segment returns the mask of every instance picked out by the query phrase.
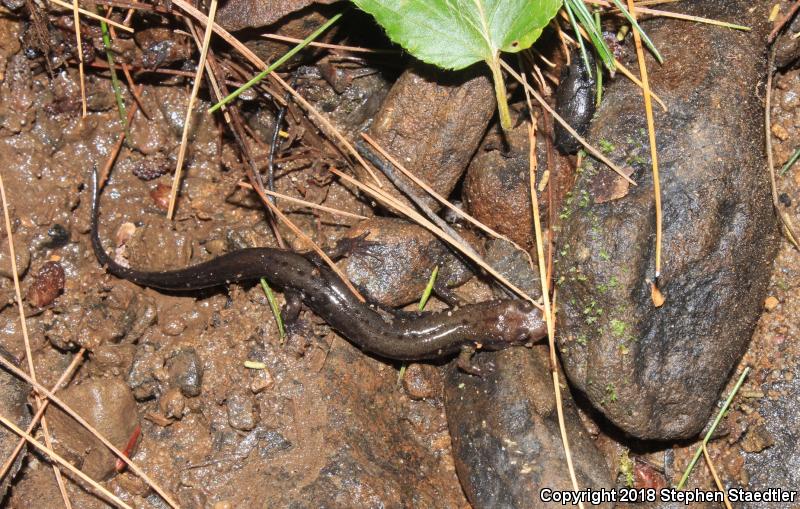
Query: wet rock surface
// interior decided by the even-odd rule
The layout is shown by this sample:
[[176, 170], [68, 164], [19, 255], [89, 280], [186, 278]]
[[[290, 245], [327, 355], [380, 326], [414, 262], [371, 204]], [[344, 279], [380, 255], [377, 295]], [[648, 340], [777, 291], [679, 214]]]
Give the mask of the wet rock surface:
[[[540, 499], [540, 489], [570, 490], [571, 486], [560, 436], [546, 344], [531, 348], [511, 348], [500, 352], [484, 353], [476, 356], [473, 361], [487, 373], [481, 377], [465, 374], [453, 364], [447, 369], [445, 379], [445, 402], [457, 471], [468, 499], [475, 508], [506, 507], [550, 507]], [[578, 483], [582, 488], [609, 489], [612, 484], [605, 461], [582, 424], [568, 391], [562, 390], [566, 428], [570, 442]]]
[[[445, 74], [421, 65], [404, 72], [394, 84], [367, 132], [377, 143], [415, 175], [441, 195], [448, 196], [464, 173], [494, 113], [495, 105], [492, 85], [488, 77], [472, 71]], [[428, 206], [436, 211], [441, 205], [405, 176], [398, 177], [412, 187]], [[380, 173], [377, 178], [389, 189], [395, 189]], [[395, 190], [393, 194], [405, 200], [402, 194]]]
[[[609, 86], [588, 134], [591, 140], [606, 147], [611, 158], [634, 169], [633, 178], [638, 184], [624, 198], [601, 203], [595, 198], [616, 174], [589, 162], [583, 167], [571, 204], [564, 212], [561, 255], [557, 261], [561, 301], [559, 348], [569, 380], [616, 425], [636, 437], [662, 440], [691, 437], [702, 429], [732, 368], [745, 350], [761, 308], [776, 245], [776, 227], [771, 208], [762, 146], [761, 103], [755, 90], [747, 84], [763, 79], [765, 68], [760, 38], [763, 26], [752, 34], [725, 32], [709, 36], [706, 27], [681, 25], [681, 39], [675, 39], [673, 23], [653, 20], [646, 29], [671, 64], [662, 67], [652, 64], [651, 83], [670, 109], [668, 117], [656, 112], [664, 219], [663, 264], [659, 285], [667, 300], [661, 308], [653, 307], [647, 282], [654, 274], [654, 209], [648, 145], [639, 91], [629, 82], [618, 81]], [[688, 11], [714, 17], [735, 14], [736, 2], [694, 2]], [[735, 76], [728, 71], [733, 64], [738, 68]], [[737, 108], [721, 108], [722, 104], [737, 104]]]
[[[124, 449], [139, 423], [135, 401], [130, 390], [124, 382], [117, 377], [107, 379], [90, 379], [79, 385], [72, 386], [63, 391], [60, 398], [86, 420], [119, 449]], [[57, 452], [75, 462], [83, 472], [95, 479], [106, 480], [114, 471], [116, 456], [82, 426], [60, 409], [48, 415]]]
[[364, 292], [364, 296], [371, 301], [394, 307], [419, 301], [435, 267], [439, 267], [436, 283], [446, 288], [457, 286], [466, 282], [473, 275], [465, 264], [442, 242], [423, 227], [396, 218], [373, 218], [362, 222], [350, 230], [348, 235], [353, 241], [352, 251], [344, 263], [344, 270], [353, 283]]

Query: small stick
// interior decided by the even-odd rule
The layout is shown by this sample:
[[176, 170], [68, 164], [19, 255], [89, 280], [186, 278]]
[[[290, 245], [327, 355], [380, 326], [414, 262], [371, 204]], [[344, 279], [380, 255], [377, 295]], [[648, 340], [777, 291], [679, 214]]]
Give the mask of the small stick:
[[592, 146], [571, 127], [524, 79], [512, 68], [501, 59], [500, 64], [513, 77], [526, 88], [542, 107], [546, 110], [577, 140], [585, 147], [587, 151], [618, 174], [631, 185], [637, 185], [632, 179], [623, 173], [621, 169], [607, 158], [595, 148]]
[[[110, 25], [114, 26], [122, 30], [132, 33], [135, 31], [132, 28], [119, 23], [99, 15], [90, 11], [78, 8], [79, 13], [91, 18], [98, 20], [103, 21]], [[48, 0], [51, 2], [64, 8], [72, 10], [74, 6], [61, 0]]]
[[[183, 132], [177, 160], [175, 173], [172, 184], [167, 214], [167, 219], [172, 219], [175, 207], [178, 189], [180, 186], [182, 169], [187, 146], [194, 104], [202, 82], [202, 78], [205, 66], [212, 30], [207, 26], [205, 31], [202, 48], [192, 89], [188, 103]], [[217, 6], [217, 0], [211, 0], [208, 18], [210, 24], [213, 25]]]
[[47, 455], [53, 460], [69, 470], [102, 494], [108, 499], [120, 507], [128, 509], [133, 508], [117, 497], [81, 471], [68, 462], [50, 448], [41, 444], [30, 435], [16, 426], [13, 422], [0, 415], [0, 421], [4, 425], [23, 438], [36, 448]]
[[[368, 217], [344, 211], [330, 207], [321, 205], [311, 202], [279, 193], [263, 189], [262, 191], [269, 196], [282, 199], [311, 208], [316, 209], [334, 214], [361, 220], [366, 220]], [[252, 190], [254, 189], [253, 185], [245, 182], [239, 182], [239, 186], [243, 188]]]

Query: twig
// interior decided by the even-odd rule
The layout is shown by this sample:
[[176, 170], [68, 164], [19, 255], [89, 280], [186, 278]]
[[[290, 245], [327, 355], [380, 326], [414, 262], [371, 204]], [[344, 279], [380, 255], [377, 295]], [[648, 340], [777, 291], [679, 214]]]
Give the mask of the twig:
[[125, 455], [94, 427], [62, 400], [51, 391], [33, 379], [23, 371], [0, 355], [0, 364], [8, 370], [8, 371], [29, 384], [43, 396], [47, 397], [51, 402], [55, 404], [79, 423], [118, 457], [126, 463], [130, 469], [149, 485], [154, 491], [160, 495], [165, 502], [173, 508], [178, 509], [179, 505], [157, 484], [139, 467]]
[[[87, 349], [82, 347], [78, 353], [74, 356], [72, 361], [50, 390], [54, 393], [61, 389], [66, 380], [71, 377], [78, 366], [83, 360], [83, 356]], [[23, 436], [19, 441], [13, 452], [9, 456], [0, 470], [0, 482], [3, 479], [12, 466], [24, 446], [26, 441]], [[36, 427], [51, 401], [46, 399], [36, 412], [26, 430], [26, 433], [32, 433]]]
[[702, 451], [705, 459], [716, 485], [718, 490], [723, 494], [723, 501], [725, 505], [726, 509], [733, 509], [728, 498], [726, 490], [719, 477], [715, 468], [712, 460], [705, 444], [702, 444]]
[[[653, 177], [656, 227], [655, 250], [655, 271], [653, 283], [657, 287], [658, 280], [661, 275], [662, 231], [662, 212], [660, 182], [654, 121], [652, 103], [650, 99], [648, 73], [641, 37], [638, 30], [633, 30], [633, 36], [636, 48], [641, 78], [645, 92], [644, 96], [646, 117], [651, 156]], [[628, 6], [633, 23], [635, 24], [636, 12], [633, 0], [627, 0]]]
[[[542, 233], [537, 192], [535, 183], [536, 177], [536, 139], [533, 122], [529, 127], [529, 173], [532, 211], [534, 223], [540, 280], [542, 288], [542, 296], [544, 308], [544, 316], [547, 326], [548, 333], [549, 361], [554, 391], [559, 427], [569, 473], [574, 492], [580, 491], [572, 459], [568, 436], [566, 431], [558, 369], [558, 363], [555, 342], [555, 317], [551, 308], [546, 268], [543, 262], [545, 259], [544, 255]], [[584, 509], [583, 502], [579, 500], [578, 504], [580, 509]]]
[[581, 136], [539, 95], [516, 71], [503, 61], [500, 62], [503, 68], [522, 85], [523, 85], [540, 104], [547, 111], [577, 140], [585, 147], [587, 151], [614, 171], [630, 184], [635, 186], [637, 184], [621, 171], [621, 169], [591, 145]]
[[[311, 42], [307, 45], [321, 48], [348, 52], [378, 54], [391, 54], [396, 55], [401, 53], [397, 50], [386, 49], [386, 50], [334, 44], [315, 42]], [[302, 39], [276, 34], [261, 34], [262, 37], [283, 42], [296, 43], [302, 42]]]
[[[189, 98], [182, 136], [177, 160], [175, 173], [172, 184], [167, 214], [167, 219], [172, 219], [178, 190], [180, 186], [182, 169], [187, 146], [194, 104], [202, 82], [202, 78], [212, 31], [206, 26], [203, 43], [192, 90]], [[208, 18], [209, 22], [213, 26], [217, 5], [217, 0], [211, 0]]]
[[[2, 205], [4, 218], [12, 273], [18, 310], [29, 372], [32, 379], [36, 381], [36, 376], [24, 309], [15, 255], [15, 249], [13, 239], [12, 230], [8, 208], [8, 200], [5, 192], [4, 181], [0, 173], [0, 196], [2, 199]], [[69, 500], [63, 478], [59, 469], [53, 464], [54, 473], [60, 491], [66, 507], [71, 509], [71, 504]], [[52, 448], [52, 442], [48, 426], [46, 420], [42, 417], [42, 429], [47, 446]], [[35, 394], [35, 399], [37, 408], [42, 407], [43, 403], [40, 394]]]
[[767, 43], [770, 44], [772, 43], [780, 32], [788, 23], [794, 16], [800, 8], [800, 0], [796, 0], [792, 6], [785, 16], [781, 20], [773, 29], [768, 36]]
[[[367, 217], [311, 202], [279, 193], [264, 189], [263, 192], [270, 197], [279, 198], [291, 202], [330, 213], [336, 215], [362, 220], [368, 219]], [[238, 185], [243, 188], [253, 190], [252, 184], [241, 182]]]
[[118, 506], [127, 509], [133, 509], [130, 506], [78, 469], [52, 450], [52, 446], [44, 446], [37, 441], [30, 435], [18, 427], [13, 422], [0, 415], [0, 422], [15, 433], [22, 437], [37, 449], [44, 453], [56, 462], [72, 472], [108, 499]]
[[389, 161], [385, 161], [372, 151], [360, 141], [355, 144], [362, 155], [384, 173], [385, 176], [391, 181], [393, 185], [409, 198], [422, 212], [428, 219], [442, 230], [462, 244], [468, 255], [472, 257], [479, 257], [478, 253], [448, 224], [428, 206], [411, 186], [397, 175], [394, 170], [394, 165]]
[[[81, 8], [77, 8], [79, 13], [91, 18], [98, 20], [103, 21], [122, 30], [132, 33], [134, 32], [134, 29], [104, 17], [90, 11], [85, 10]], [[48, 0], [51, 2], [64, 8], [72, 10], [74, 6], [68, 3], [61, 0]]]
[[73, 20], [74, 24], [77, 48], [79, 67], [79, 74], [82, 109], [82, 116], [86, 118], [87, 114], [86, 94], [85, 85], [84, 62], [80, 26], [80, 21], [78, 0], [73, 0], [72, 4], [73, 14]]

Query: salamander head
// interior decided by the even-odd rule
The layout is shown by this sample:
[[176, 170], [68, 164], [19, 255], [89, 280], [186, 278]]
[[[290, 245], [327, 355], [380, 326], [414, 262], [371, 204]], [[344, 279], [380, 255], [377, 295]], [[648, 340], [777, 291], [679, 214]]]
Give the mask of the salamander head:
[[521, 300], [504, 300], [497, 302], [493, 319], [495, 320], [494, 327], [496, 336], [482, 345], [488, 349], [500, 349], [510, 346], [538, 340], [546, 336], [547, 328], [541, 312], [529, 302]]

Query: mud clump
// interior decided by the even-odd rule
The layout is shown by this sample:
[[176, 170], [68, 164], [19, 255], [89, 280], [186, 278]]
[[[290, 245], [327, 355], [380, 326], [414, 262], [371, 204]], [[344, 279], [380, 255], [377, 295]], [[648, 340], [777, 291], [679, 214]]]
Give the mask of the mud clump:
[[[637, 186], [629, 188], [625, 197], [599, 203], [597, 195], [620, 177], [590, 160], [583, 167], [572, 198], [563, 212], [562, 246], [556, 266], [560, 280], [561, 325], [558, 345], [569, 380], [613, 423], [638, 438], [665, 440], [691, 437], [703, 428], [733, 367], [744, 352], [761, 309], [777, 244], [777, 231], [770, 204], [763, 146], [762, 104], [751, 84], [763, 79], [766, 68], [760, 39], [765, 27], [754, 19], [754, 34], [710, 31], [708, 27], [680, 25], [681, 38], [675, 38], [676, 23], [664, 20], [647, 22], [646, 29], [671, 65], [652, 65], [651, 85], [669, 107], [669, 114], [656, 113], [664, 224], [660, 288], [667, 300], [660, 309], [652, 305], [648, 280], [654, 273], [655, 221], [648, 144], [640, 89], [623, 79], [610, 84], [589, 132], [590, 142], [603, 147], [618, 164], [632, 168]], [[745, 3], [693, 2], [690, 12], [715, 18], [726, 15]]]

